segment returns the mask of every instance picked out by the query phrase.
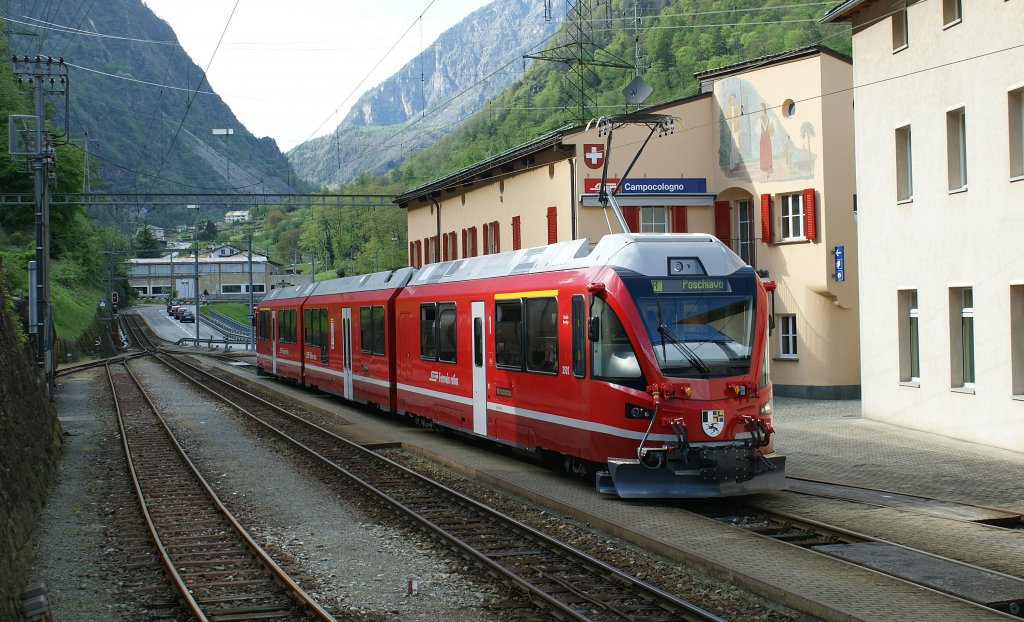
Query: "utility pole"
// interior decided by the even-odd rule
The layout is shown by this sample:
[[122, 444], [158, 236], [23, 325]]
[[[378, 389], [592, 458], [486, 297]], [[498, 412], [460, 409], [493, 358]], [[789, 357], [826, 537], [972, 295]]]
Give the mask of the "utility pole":
[[33, 95], [34, 115], [12, 115], [9, 119], [10, 136], [9, 153], [18, 162], [24, 162], [32, 173], [34, 182], [36, 249], [36, 280], [30, 285], [35, 295], [36, 316], [30, 319], [36, 338], [36, 363], [43, 371], [50, 399], [54, 398], [54, 374], [52, 316], [50, 301], [49, 230], [49, 181], [55, 174], [54, 137], [45, 128], [44, 102], [47, 95], [64, 95], [66, 112], [69, 81], [67, 66], [62, 58], [55, 60], [50, 57], [13, 56], [12, 61], [21, 91]]
[[248, 265], [249, 281], [248, 287], [249, 293], [249, 309], [248, 316], [250, 320], [249, 339], [249, 346], [255, 352], [255, 326], [253, 321], [254, 307], [253, 277], [252, 254], [252, 234], [250, 230], [247, 240]]

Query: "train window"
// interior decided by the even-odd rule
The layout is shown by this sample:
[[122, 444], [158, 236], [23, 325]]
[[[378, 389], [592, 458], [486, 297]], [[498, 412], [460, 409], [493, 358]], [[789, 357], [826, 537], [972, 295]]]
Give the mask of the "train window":
[[531, 298], [526, 301], [526, 307], [527, 371], [547, 373], [558, 373], [558, 367], [558, 314], [557, 299], [553, 297], [546, 298]]
[[312, 347], [320, 347], [325, 344], [326, 328], [327, 309], [319, 308], [308, 308], [304, 310], [304, 323], [305, 345]]
[[271, 331], [271, 312], [268, 310], [261, 310], [257, 312], [258, 317], [258, 321], [257, 325], [258, 329], [257, 338], [264, 340], [269, 340], [272, 338]]
[[575, 295], [572, 299], [572, 369], [574, 376], [579, 377], [585, 376], [586, 370], [585, 354], [586, 332], [586, 323], [585, 300], [583, 295]]
[[373, 342], [372, 353], [383, 356], [385, 352], [384, 306], [373, 306], [371, 310], [371, 319], [373, 334]]
[[372, 353], [373, 337], [371, 315], [371, 307], [360, 307], [359, 321], [360, 323], [360, 350], [364, 353]]
[[296, 343], [296, 309], [286, 309], [278, 311], [278, 329], [279, 341], [286, 343]]
[[420, 304], [420, 350], [421, 358], [425, 359], [436, 360], [437, 356], [437, 337], [436, 330], [437, 308], [436, 303]]
[[521, 300], [510, 300], [495, 302], [495, 365], [500, 368], [522, 370], [523, 363], [522, 305]]
[[618, 382], [630, 386], [641, 386], [644, 382], [636, 383], [635, 380], [643, 377], [635, 352], [623, 325], [610, 305], [600, 298], [593, 297], [590, 315], [598, 320], [599, 333], [591, 344], [592, 350], [591, 357], [592, 373], [594, 378]]
[[456, 362], [456, 308], [455, 303], [440, 303], [438, 306], [438, 360], [444, 362], [448, 362], [452, 363]]

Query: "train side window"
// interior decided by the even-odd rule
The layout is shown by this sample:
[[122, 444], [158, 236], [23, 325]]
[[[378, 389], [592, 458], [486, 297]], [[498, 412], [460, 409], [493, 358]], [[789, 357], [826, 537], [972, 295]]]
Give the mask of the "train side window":
[[495, 365], [500, 368], [522, 370], [523, 366], [523, 357], [522, 302], [517, 300], [495, 302]]
[[544, 298], [531, 298], [526, 300], [526, 321], [527, 357], [526, 362], [528, 371], [544, 373], [558, 373], [558, 312], [557, 299], [553, 297]]
[[367, 306], [360, 307], [359, 319], [360, 323], [360, 350], [364, 353], [371, 353], [373, 344], [372, 335], [371, 308]]
[[636, 379], [642, 379], [642, 372], [632, 345], [621, 322], [612, 308], [601, 298], [593, 297], [591, 311], [592, 318], [596, 318], [599, 328], [591, 345], [591, 357], [592, 373], [594, 378], [616, 382], [629, 386], [642, 387], [643, 382], [636, 383]]
[[438, 330], [438, 360], [442, 362], [455, 363], [457, 355], [456, 324], [456, 306], [454, 302], [449, 303], [440, 303], [438, 306], [438, 314], [437, 318]]
[[313, 333], [313, 309], [307, 308], [303, 310], [304, 322], [304, 341], [307, 346], [314, 346], [316, 345]]
[[258, 338], [264, 340], [271, 340], [271, 312], [268, 310], [260, 310], [258, 313]]
[[437, 349], [436, 345], [437, 339], [436, 327], [437, 311], [436, 303], [420, 304], [420, 354], [422, 359], [436, 360], [437, 356]]
[[287, 309], [278, 311], [278, 329], [279, 341], [286, 343], [296, 343], [296, 309]]
[[383, 356], [385, 352], [384, 306], [373, 306], [371, 309], [371, 320], [373, 336], [372, 337], [372, 353]]
[[572, 299], [572, 370], [575, 377], [584, 377], [586, 373], [586, 357], [585, 353], [586, 335], [586, 321], [585, 298], [581, 295], [575, 295]]

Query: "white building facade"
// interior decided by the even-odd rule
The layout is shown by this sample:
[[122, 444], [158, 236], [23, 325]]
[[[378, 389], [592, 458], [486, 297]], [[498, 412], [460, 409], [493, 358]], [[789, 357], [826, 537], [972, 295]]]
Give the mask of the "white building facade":
[[959, 0], [926, 0], [896, 4], [874, 0], [849, 0], [830, 11], [823, 21], [847, 21], [853, 25], [855, 109], [863, 411], [868, 418], [1002, 448], [1024, 452], [1024, 135], [1024, 7], [1017, 1], [963, 3]]

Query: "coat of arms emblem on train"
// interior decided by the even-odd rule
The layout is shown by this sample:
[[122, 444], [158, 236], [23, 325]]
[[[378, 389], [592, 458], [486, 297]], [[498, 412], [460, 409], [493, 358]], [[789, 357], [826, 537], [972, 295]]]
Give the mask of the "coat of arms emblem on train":
[[716, 437], [724, 430], [724, 410], [703, 410], [701, 418], [702, 422], [702, 427], [705, 433], [711, 437]]

